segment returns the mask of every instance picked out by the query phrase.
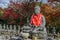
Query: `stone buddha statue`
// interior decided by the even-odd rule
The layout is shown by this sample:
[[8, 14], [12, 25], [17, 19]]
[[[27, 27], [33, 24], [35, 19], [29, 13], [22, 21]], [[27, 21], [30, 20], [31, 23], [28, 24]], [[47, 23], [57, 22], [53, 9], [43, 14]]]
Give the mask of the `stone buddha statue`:
[[[37, 34], [38, 36], [38, 38], [44, 38], [44, 40], [47, 40], [47, 34], [45, 25], [46, 23], [45, 18], [42, 14], [42, 13], [39, 12], [41, 11], [39, 6], [37, 5], [35, 5], [34, 10], [34, 12], [31, 17], [29, 21], [27, 19], [28, 23], [28, 24], [23, 26], [22, 29], [23, 29], [23, 33], [24, 33], [29, 32], [27, 33]], [[25, 31], [26, 32], [24, 32], [24, 31]]]

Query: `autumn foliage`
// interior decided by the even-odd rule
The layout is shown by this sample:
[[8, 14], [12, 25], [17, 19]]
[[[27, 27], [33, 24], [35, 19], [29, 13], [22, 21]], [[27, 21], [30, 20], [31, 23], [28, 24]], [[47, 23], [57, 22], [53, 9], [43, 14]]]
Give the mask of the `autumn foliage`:
[[[8, 20], [6, 21], [8, 25], [9, 24], [18, 24], [22, 25], [26, 23], [27, 19], [27, 17], [30, 17], [34, 11], [34, 7], [36, 3], [32, 2], [34, 3], [27, 3], [29, 4], [25, 3], [21, 3], [19, 4], [16, 2], [17, 3], [11, 2], [9, 6], [7, 6], [9, 7], [4, 9], [0, 8], [0, 19], [5, 20]], [[46, 25], [55, 25], [60, 24], [60, 10], [59, 12], [60, 9], [58, 8], [54, 8], [48, 5], [42, 5], [41, 7], [41, 11], [45, 17], [46, 19]]]

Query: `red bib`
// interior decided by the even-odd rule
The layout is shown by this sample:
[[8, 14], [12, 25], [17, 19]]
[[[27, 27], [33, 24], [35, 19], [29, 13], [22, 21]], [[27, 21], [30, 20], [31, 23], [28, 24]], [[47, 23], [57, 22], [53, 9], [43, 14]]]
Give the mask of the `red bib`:
[[30, 24], [36, 26], [40, 26], [42, 22], [42, 14], [38, 14], [34, 15], [34, 13], [31, 17]]

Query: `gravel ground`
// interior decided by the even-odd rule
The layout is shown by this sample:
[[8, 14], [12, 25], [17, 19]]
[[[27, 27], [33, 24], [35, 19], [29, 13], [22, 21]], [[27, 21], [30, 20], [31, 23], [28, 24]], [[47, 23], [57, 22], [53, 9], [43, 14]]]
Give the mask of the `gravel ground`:
[[[8, 40], [10, 39], [6, 39], [4, 36], [0, 36], [0, 40]], [[48, 40], [57, 40], [52, 37], [48, 37]], [[45, 40], [43, 39], [37, 39], [40, 40]], [[32, 39], [27, 39], [30, 40]]]

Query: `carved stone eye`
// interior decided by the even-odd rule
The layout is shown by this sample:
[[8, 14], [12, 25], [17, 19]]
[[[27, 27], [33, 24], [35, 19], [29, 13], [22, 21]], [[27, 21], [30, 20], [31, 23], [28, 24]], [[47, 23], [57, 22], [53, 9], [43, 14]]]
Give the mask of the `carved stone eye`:
[[30, 2], [33, 1], [35, 0], [30, 0]]
[[39, 0], [35, 0], [37, 1]]

